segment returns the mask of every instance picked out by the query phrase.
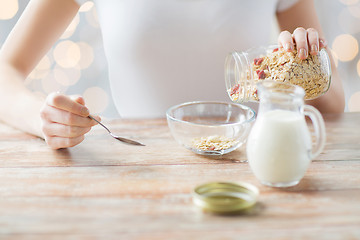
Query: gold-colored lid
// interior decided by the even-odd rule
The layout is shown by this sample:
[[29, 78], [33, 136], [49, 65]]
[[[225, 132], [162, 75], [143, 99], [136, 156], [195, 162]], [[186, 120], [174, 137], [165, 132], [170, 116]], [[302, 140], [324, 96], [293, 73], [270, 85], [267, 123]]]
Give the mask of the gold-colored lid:
[[259, 191], [256, 187], [250, 184], [242, 182], [233, 183], [231, 182], [211, 182], [196, 187], [193, 192], [193, 201], [195, 205], [201, 208], [205, 211], [220, 214], [228, 214], [239, 213], [252, 207], [256, 204]]

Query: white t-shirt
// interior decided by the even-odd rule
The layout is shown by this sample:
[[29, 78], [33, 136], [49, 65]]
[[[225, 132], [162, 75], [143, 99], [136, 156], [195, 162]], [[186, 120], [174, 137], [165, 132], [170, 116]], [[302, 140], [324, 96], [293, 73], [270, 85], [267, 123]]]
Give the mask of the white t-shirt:
[[[292, 6], [298, 0], [148, 0], [94, 0], [97, 11], [102, 32], [105, 52], [108, 61], [110, 84], [115, 105], [121, 117], [129, 118], [146, 117], [163, 117], [170, 106], [184, 102], [202, 100], [230, 101], [226, 91], [224, 77], [224, 63], [226, 55], [235, 50], [242, 51], [252, 47], [269, 44], [270, 33], [276, 11], [282, 11]], [[85, 0], [77, 0], [80, 5]]]

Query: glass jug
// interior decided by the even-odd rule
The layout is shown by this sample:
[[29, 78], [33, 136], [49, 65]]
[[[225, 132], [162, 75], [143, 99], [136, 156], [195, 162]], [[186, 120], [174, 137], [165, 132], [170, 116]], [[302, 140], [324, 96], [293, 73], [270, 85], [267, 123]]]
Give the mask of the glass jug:
[[306, 59], [302, 60], [297, 57], [297, 51], [288, 52], [282, 48], [275, 45], [264, 47], [256, 47], [243, 52], [232, 52], [226, 57], [225, 64], [225, 82], [227, 91], [230, 98], [234, 102], [241, 103], [251, 101], [258, 101], [257, 83], [266, 80], [289, 83], [302, 87], [305, 91], [305, 100], [309, 100], [314, 99], [324, 94], [329, 88], [331, 80], [331, 65], [329, 57], [325, 49], [321, 49], [317, 55], [309, 55]]
[[[301, 87], [290, 84], [279, 83], [272, 81], [264, 81], [257, 84], [260, 101], [258, 115], [247, 141], [246, 151], [249, 164], [254, 175], [260, 180], [262, 184], [275, 187], [287, 187], [296, 185], [303, 177], [312, 159], [319, 155], [323, 149], [325, 144], [325, 127], [323, 119], [319, 111], [315, 108], [309, 105], [304, 105], [304, 91]], [[309, 130], [305, 117], [309, 117], [313, 126], [313, 132]], [[311, 132], [315, 135], [313, 139], [311, 135]]]

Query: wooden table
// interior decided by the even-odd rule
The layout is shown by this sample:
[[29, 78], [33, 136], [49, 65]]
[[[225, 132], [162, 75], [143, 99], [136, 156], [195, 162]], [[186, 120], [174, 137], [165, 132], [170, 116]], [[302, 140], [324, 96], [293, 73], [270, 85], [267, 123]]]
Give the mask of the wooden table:
[[[48, 148], [43, 141], [0, 124], [0, 239], [21, 239], [25, 238], [44, 239], [237, 239], [360, 239], [360, 113], [347, 113], [340, 115], [326, 115], [327, 143], [323, 153], [312, 162], [303, 180], [295, 187], [279, 189], [261, 185], [251, 172], [243, 148], [221, 157], [207, 157], [197, 155], [178, 145], [171, 136], [165, 119], [139, 120], [134, 121], [126, 120], [109, 122], [110, 128], [119, 133], [145, 142], [146, 147], [129, 146], [120, 143], [108, 136], [104, 129], [97, 126], [87, 136], [83, 143], [71, 149], [54, 151]], [[195, 186], [210, 181], [245, 181], [258, 187], [260, 191], [259, 201], [252, 213], [247, 215], [221, 216], [204, 213], [192, 204], [191, 192]]]

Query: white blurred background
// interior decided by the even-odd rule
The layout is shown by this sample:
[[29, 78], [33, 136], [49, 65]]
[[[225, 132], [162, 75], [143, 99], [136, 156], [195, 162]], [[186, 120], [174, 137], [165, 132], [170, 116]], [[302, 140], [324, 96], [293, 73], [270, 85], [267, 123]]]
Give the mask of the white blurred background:
[[[69, 94], [79, 94], [83, 95], [87, 104], [92, 112], [107, 118], [118, 118], [110, 93], [107, 71], [107, 65], [102, 46], [102, 41], [96, 13], [93, 3], [89, 1], [84, 4], [65, 33], [42, 60], [26, 81], [27, 86], [39, 94], [45, 95], [54, 91], [59, 91]], [[315, 0], [318, 13], [328, 44], [334, 55], [340, 76], [344, 83], [346, 98], [346, 111], [360, 111], [360, 55], [359, 51], [360, 31], [360, 0]], [[0, 47], [23, 11], [29, 0], [0, 0]], [[269, 37], [269, 43], [276, 43], [277, 29], [274, 25], [273, 35]]]

